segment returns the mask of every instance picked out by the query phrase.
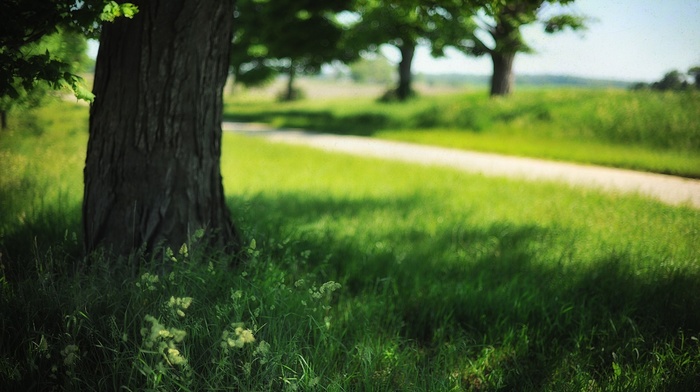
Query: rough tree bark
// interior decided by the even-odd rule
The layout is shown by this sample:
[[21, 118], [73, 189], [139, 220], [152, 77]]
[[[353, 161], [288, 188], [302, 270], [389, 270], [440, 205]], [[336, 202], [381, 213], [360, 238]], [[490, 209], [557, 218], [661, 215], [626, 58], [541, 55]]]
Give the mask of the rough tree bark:
[[85, 183], [83, 218], [86, 251], [90, 252], [101, 247], [118, 255], [126, 255], [137, 249], [152, 251], [163, 245], [178, 249], [197, 229], [205, 229], [218, 245], [238, 246], [239, 239], [225, 204], [220, 167], [221, 144], [222, 94], [228, 70], [234, 2], [227, 0], [134, 0], [141, 11], [132, 19], [121, 18], [103, 27], [96, 67], [94, 90], [96, 97], [90, 112], [90, 132], [84, 177]]
[[490, 96], [506, 96], [511, 94], [515, 81], [513, 70], [513, 66], [515, 55], [515, 53], [505, 53], [491, 52], [492, 61], [494, 66], [491, 81], [491, 85]]
[[412, 77], [411, 68], [415, 50], [415, 44], [411, 43], [403, 43], [399, 48], [402, 56], [398, 66], [399, 80], [397, 90], [396, 88], [396, 93], [398, 100], [403, 101], [410, 97], [412, 94]]

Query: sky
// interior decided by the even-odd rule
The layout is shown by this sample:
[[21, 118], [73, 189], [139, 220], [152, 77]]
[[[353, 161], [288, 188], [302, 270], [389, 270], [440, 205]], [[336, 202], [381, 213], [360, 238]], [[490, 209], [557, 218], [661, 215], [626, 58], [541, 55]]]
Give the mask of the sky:
[[[517, 54], [514, 66], [516, 74], [547, 74], [566, 75], [616, 80], [649, 82], [661, 79], [665, 73], [674, 70], [685, 72], [692, 66], [700, 65], [700, 0], [576, 0], [569, 10], [593, 18], [585, 32], [565, 32], [552, 35], [545, 34], [541, 25], [523, 28], [524, 39], [536, 50], [536, 54]], [[417, 73], [442, 73], [491, 74], [492, 65], [489, 57], [469, 58], [454, 50], [448, 51], [446, 59], [432, 59], [427, 48], [419, 48], [414, 59], [413, 70]], [[396, 60], [398, 53], [387, 49], [384, 53], [392, 60]]]

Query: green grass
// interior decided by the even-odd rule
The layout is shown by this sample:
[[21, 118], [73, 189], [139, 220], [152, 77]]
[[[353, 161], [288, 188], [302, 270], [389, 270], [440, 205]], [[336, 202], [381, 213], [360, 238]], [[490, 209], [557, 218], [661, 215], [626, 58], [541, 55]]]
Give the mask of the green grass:
[[[71, 132], [69, 124], [58, 121], [38, 134], [17, 128], [0, 136], [0, 153], [14, 158], [0, 161], [0, 171], [13, 166], [12, 179], [3, 179], [0, 196], [12, 200], [13, 211], [1, 214], [0, 337], [0, 390], [64, 388], [70, 390], [268, 390], [543, 391], [694, 390], [700, 381], [700, 229], [700, 210], [672, 207], [638, 197], [605, 194], [548, 183], [537, 184], [328, 153], [233, 135], [224, 136], [222, 167], [229, 205], [248, 242], [249, 263], [232, 269], [227, 254], [201, 252], [196, 237], [166, 260], [154, 260], [149, 267], [137, 267], [138, 258], [117, 266], [96, 256], [86, 262], [78, 252], [79, 206], [82, 195], [80, 158], [85, 146], [85, 131]], [[64, 104], [38, 116], [38, 120], [73, 111], [86, 112]], [[57, 161], [40, 158], [54, 146]], [[19, 211], [32, 211], [20, 220]]]
[[266, 122], [278, 127], [296, 127], [326, 132], [369, 136], [449, 147], [625, 168], [699, 178], [700, 174], [700, 92], [667, 93], [590, 89], [542, 89], [519, 91], [509, 99], [489, 99], [483, 91], [423, 97], [404, 103], [378, 103], [371, 98], [331, 99], [280, 104], [270, 100], [241, 96], [229, 99], [227, 109], [229, 119]]
[[82, 197], [82, 170], [84, 166], [87, 142], [87, 107], [52, 101], [46, 106], [27, 113], [21, 112], [12, 113], [8, 130], [0, 132], [0, 232], [6, 248], [5, 257], [29, 248], [37, 240], [37, 232], [45, 236], [51, 233], [49, 242], [66, 236], [65, 229], [76, 225], [80, 218], [80, 201]]

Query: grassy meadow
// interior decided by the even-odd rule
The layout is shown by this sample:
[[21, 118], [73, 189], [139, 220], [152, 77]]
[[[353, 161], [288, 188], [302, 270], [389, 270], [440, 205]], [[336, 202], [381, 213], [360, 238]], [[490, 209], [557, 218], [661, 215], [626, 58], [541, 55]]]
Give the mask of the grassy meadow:
[[[550, 183], [533, 183], [328, 153], [231, 134], [224, 135], [222, 169], [229, 206], [246, 239], [247, 263], [230, 268], [231, 255], [201, 251], [197, 235], [163, 259], [139, 264], [137, 256], [116, 266], [98, 255], [82, 256], [80, 245], [81, 182], [87, 135], [87, 108], [69, 103], [58, 102], [33, 113], [13, 112], [10, 130], [0, 133], [0, 310], [0, 390], [35, 390], [408, 391], [694, 391], [700, 381], [700, 210], [673, 207], [640, 197], [607, 194]], [[240, 102], [229, 105], [230, 110], [246, 106]]]
[[[381, 103], [366, 88], [353, 92], [355, 88], [348, 84], [335, 89], [346, 89], [348, 95], [343, 98], [339, 91], [328, 97], [328, 89], [317, 83], [307, 85], [309, 99], [288, 103], [277, 103], [271, 94], [265, 95], [257, 91], [233, 95], [227, 106], [228, 118], [232, 120], [265, 122], [279, 127], [295, 127], [316, 131], [367, 136], [448, 147], [631, 169], [700, 178], [700, 92], [666, 92], [569, 88], [525, 89], [506, 99], [490, 99], [485, 91], [472, 89], [467, 91], [447, 90], [438, 95], [429, 89], [407, 103]], [[311, 99], [317, 95], [324, 99]]]

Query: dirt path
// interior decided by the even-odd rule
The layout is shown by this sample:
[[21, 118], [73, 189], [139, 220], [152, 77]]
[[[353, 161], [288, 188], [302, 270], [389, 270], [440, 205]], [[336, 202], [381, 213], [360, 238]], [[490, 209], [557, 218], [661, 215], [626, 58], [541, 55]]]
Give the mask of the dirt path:
[[361, 137], [320, 134], [288, 129], [274, 129], [262, 124], [223, 122], [223, 130], [262, 137], [271, 141], [310, 146], [328, 151], [339, 152], [355, 155], [381, 158], [420, 164], [450, 167], [469, 172], [498, 176], [521, 178], [532, 180], [560, 181], [575, 186], [593, 187], [612, 192], [635, 193], [654, 198], [672, 205], [687, 205], [700, 209], [700, 181], [673, 176], [594, 166], [582, 165], [459, 150]]

